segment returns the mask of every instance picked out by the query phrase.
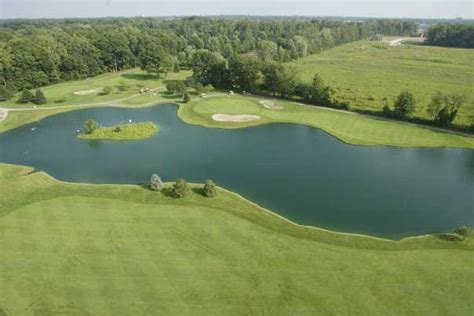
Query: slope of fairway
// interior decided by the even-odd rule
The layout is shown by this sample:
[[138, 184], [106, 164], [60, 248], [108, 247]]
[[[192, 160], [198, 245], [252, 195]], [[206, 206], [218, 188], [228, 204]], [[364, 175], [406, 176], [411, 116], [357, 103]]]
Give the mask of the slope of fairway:
[[396, 242], [297, 226], [227, 191], [220, 190], [217, 198], [209, 199], [195, 193], [184, 199], [176, 199], [136, 186], [70, 184], [57, 181], [43, 173], [27, 174], [28, 168], [0, 164], [0, 224], [0, 311], [9, 315], [150, 315], [154, 314], [205, 315], [376, 314], [405, 314], [428, 315], [441, 314], [470, 315], [474, 310], [474, 294], [470, 291], [474, 278], [473, 244], [471, 240], [456, 242], [433, 236], [428, 236]]
[[403, 90], [409, 90], [413, 92], [418, 102], [418, 111], [414, 114], [421, 117], [426, 117], [426, 109], [433, 95], [438, 91], [449, 93], [462, 93], [468, 98], [455, 121], [456, 124], [474, 124], [474, 63], [474, 50], [469, 49], [446, 48], [417, 45], [408, 45], [390, 46], [386, 43], [361, 41], [340, 46], [323, 52], [319, 54], [311, 55], [290, 63], [296, 69], [300, 79], [310, 81], [316, 72], [336, 91], [336, 98], [356, 108], [381, 110], [384, 105], [384, 97], [392, 107], [397, 95]]
[[[283, 106], [282, 110], [272, 110], [264, 108], [259, 102], [259, 98], [239, 96], [226, 96], [222, 95], [193, 101], [188, 104], [180, 105], [178, 114], [185, 122], [209, 127], [230, 128], [237, 128], [273, 122], [284, 122], [302, 124], [320, 128], [343, 141], [351, 144], [362, 145], [388, 145], [404, 147], [455, 147], [474, 148], [474, 137], [463, 136], [434, 130], [407, 123], [373, 118], [358, 114], [311, 106], [306, 106], [279, 100], [274, 100], [275, 104]], [[256, 121], [235, 123], [231, 122], [217, 122], [211, 118], [214, 113], [239, 114], [257, 114], [262, 118]]]
[[[170, 80], [183, 80], [190, 75], [190, 71], [182, 71], [178, 73], [171, 73], [165, 78], [159, 78], [147, 75], [144, 71], [136, 69], [112, 73], [108, 73], [92, 78], [84, 80], [72, 81], [56, 84], [41, 88], [49, 102], [36, 107], [66, 106], [75, 105], [117, 103], [131, 105], [157, 102], [164, 96], [157, 91], [165, 91], [165, 81]], [[17, 108], [30, 108], [34, 106], [32, 103], [22, 104], [15, 103], [17, 96], [9, 101], [0, 102], [0, 107]], [[105, 95], [101, 94], [102, 88], [107, 86], [111, 87], [112, 91]], [[140, 94], [140, 89], [149, 88], [151, 92]], [[127, 87], [126, 90], [119, 90], [124, 83]]]

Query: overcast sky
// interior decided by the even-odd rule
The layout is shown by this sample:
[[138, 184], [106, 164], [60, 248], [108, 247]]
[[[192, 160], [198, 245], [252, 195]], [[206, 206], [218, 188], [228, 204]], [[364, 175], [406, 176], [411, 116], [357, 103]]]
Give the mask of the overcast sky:
[[467, 19], [473, 19], [473, 1], [457, 0], [443, 0], [439, 1], [425, 0], [333, 0], [256, 0], [252, 1], [246, 0], [240, 1], [232, 0], [96, 0], [0, 0], [0, 18], [33, 18], [92, 17], [119, 16], [155, 16], [210, 15], [289, 15], [312, 16], [349, 16], [372, 17], [411, 17], [434, 18], [454, 18], [461, 17]]

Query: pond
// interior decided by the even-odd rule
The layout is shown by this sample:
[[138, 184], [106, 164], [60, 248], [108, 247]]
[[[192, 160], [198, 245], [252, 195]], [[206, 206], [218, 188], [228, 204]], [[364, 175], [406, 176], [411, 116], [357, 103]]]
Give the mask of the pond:
[[[181, 176], [191, 182], [202, 182], [209, 179], [295, 222], [339, 231], [368, 234], [397, 239], [405, 236], [436, 232], [448, 232], [461, 225], [474, 225], [474, 150], [462, 149], [393, 148], [384, 146], [364, 147], [345, 144], [321, 130], [297, 124], [271, 124], [235, 130], [214, 129], [186, 124], [178, 119], [175, 105], [162, 105], [143, 109], [105, 108], [93, 108], [64, 113], [0, 134], [0, 162], [32, 166], [62, 180], [76, 182], [101, 183], [147, 183], [152, 173], [157, 173], [166, 181], [173, 181]], [[76, 130], [82, 128], [83, 122], [91, 117], [106, 126], [128, 122], [151, 121], [160, 125], [160, 132], [150, 139], [129, 142], [80, 140], [76, 138]]]

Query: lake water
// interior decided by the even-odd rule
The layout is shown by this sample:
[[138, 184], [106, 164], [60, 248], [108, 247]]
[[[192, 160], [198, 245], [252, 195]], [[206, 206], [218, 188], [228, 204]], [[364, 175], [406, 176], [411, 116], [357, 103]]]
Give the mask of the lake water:
[[[295, 124], [274, 124], [234, 130], [212, 129], [187, 124], [178, 119], [175, 105], [162, 105], [144, 109], [94, 108], [64, 113], [0, 134], [0, 162], [32, 166], [62, 180], [77, 182], [102, 183], [146, 183], [152, 173], [158, 173], [166, 182], [182, 177], [191, 182], [202, 182], [207, 179], [212, 179], [222, 186], [239, 193], [245, 197], [296, 222], [340, 231], [361, 233], [393, 238], [433, 232], [448, 232], [461, 225], [474, 225], [474, 150], [460, 149], [448, 149], [396, 148], [383, 146], [367, 147], [347, 145], [318, 129]], [[150, 139], [126, 142], [108, 141], [84, 141], [76, 138], [76, 130], [82, 128], [83, 122], [91, 117], [105, 126], [134, 121], [152, 121], [160, 125], [160, 132]]]

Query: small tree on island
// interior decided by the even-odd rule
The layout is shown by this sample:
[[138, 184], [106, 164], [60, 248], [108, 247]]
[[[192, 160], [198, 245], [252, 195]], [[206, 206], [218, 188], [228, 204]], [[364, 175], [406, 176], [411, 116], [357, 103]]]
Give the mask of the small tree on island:
[[471, 228], [465, 225], [458, 228], [454, 231], [460, 238], [462, 240], [466, 239], [467, 238], [471, 235]]
[[416, 102], [416, 101], [412, 92], [407, 91], [402, 91], [398, 96], [394, 104], [394, 113], [400, 118], [404, 118], [415, 110]]
[[159, 175], [157, 174], [153, 174], [150, 179], [150, 186], [151, 190], [156, 191], [161, 191], [163, 187], [163, 183]]
[[18, 99], [18, 103], [27, 103], [33, 101], [35, 97], [31, 91], [27, 89], [23, 89], [20, 95], [20, 98]]
[[216, 196], [217, 192], [216, 184], [211, 180], [206, 180], [204, 185], [203, 188], [203, 192], [204, 196], [208, 197], [212, 197]]
[[38, 104], [43, 104], [47, 103], [47, 100], [42, 90], [40, 89], [36, 89], [35, 93], [35, 97], [33, 101], [34, 103], [40, 105]]
[[182, 198], [186, 196], [189, 191], [189, 188], [187, 183], [186, 180], [182, 179], [178, 179], [174, 185], [173, 183], [173, 195], [178, 198]]
[[94, 120], [90, 119], [84, 123], [84, 133], [86, 134], [90, 134], [94, 132], [100, 126], [98, 122]]
[[190, 96], [188, 92], [185, 92], [183, 96], [183, 101], [184, 103], [188, 103], [191, 99]]

